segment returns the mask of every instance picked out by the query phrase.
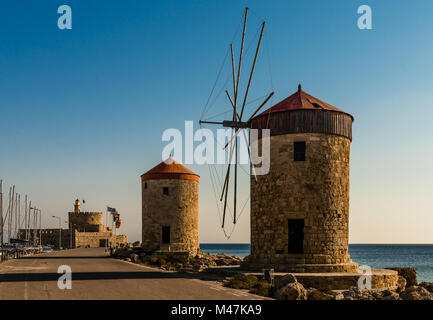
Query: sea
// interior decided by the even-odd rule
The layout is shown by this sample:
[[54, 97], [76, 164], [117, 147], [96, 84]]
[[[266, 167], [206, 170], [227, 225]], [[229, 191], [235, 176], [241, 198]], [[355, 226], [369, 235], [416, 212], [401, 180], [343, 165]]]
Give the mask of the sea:
[[[372, 268], [401, 267], [412, 267], [416, 268], [419, 282], [425, 281], [429, 282], [433, 282], [433, 244], [349, 244], [349, 252], [351, 259], [361, 265], [366, 265]], [[223, 253], [232, 256], [236, 255], [242, 258], [250, 254], [250, 244], [206, 244], [204, 243], [199, 245], [203, 252], [214, 254]]]

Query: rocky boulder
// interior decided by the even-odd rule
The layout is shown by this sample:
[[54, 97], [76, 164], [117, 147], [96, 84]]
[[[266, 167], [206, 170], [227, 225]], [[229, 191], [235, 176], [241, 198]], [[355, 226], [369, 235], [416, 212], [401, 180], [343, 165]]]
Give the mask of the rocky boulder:
[[338, 293], [334, 298], [334, 300], [345, 300], [345, 295], [344, 297], [343, 293]]
[[223, 266], [238, 265], [242, 262], [242, 258], [235, 256], [229, 256], [223, 253], [215, 255], [204, 254], [200, 250], [194, 258], [190, 259], [190, 263], [198, 269], [203, 270], [209, 267], [218, 266]]
[[401, 300], [399, 294], [395, 291], [387, 289], [360, 289], [357, 287], [351, 287], [349, 290], [345, 290], [334, 296], [334, 300]]
[[405, 278], [401, 276], [399, 276], [397, 283], [397, 292], [399, 292], [399, 293], [405, 290], [406, 288], [407, 282]]
[[433, 300], [433, 294], [429, 292], [426, 288], [419, 286], [410, 286], [400, 293], [400, 297], [404, 300]]
[[146, 256], [147, 255], [143, 252], [139, 254], [140, 259], [143, 263], [145, 260]]
[[186, 269], [185, 265], [191, 265], [187, 269], [192, 270], [195, 272], [200, 272], [204, 271], [210, 267], [240, 265], [243, 260], [242, 258], [235, 256], [229, 256], [226, 254], [222, 253], [215, 255], [206, 254], [200, 251], [193, 257], [175, 255], [175, 256], [168, 255], [166, 256], [155, 253], [151, 251], [144, 251], [139, 242], [134, 242], [136, 243], [118, 249], [114, 252], [113, 256], [120, 259], [128, 259], [135, 263], [143, 262], [144, 263], [156, 267], [164, 266], [165, 269], [170, 270]]
[[220, 266], [229, 265], [239, 265], [242, 261], [242, 259], [238, 260], [240, 258], [236, 257], [232, 257], [225, 254], [219, 254], [217, 255], [216, 255], [214, 260], [216, 264], [216, 265]]
[[251, 255], [249, 255], [243, 258], [243, 262], [247, 263], [251, 262]]
[[385, 269], [393, 270], [397, 271], [399, 276], [401, 276], [406, 279], [407, 284], [405, 285], [409, 287], [412, 286], [417, 286], [418, 283], [417, 278], [416, 269], [414, 268], [390, 267], [392, 268], [387, 268]]
[[398, 293], [394, 291], [387, 289], [375, 289], [373, 295], [377, 300], [401, 300]]
[[291, 274], [288, 274], [281, 277], [276, 278], [274, 281], [274, 294], [277, 299], [282, 300], [307, 300], [308, 296], [307, 290], [303, 286], [303, 285], [296, 280], [296, 277]]
[[426, 289], [431, 293], [433, 293], [433, 282], [422, 282], [418, 285], [425, 288]]
[[334, 295], [330, 292], [326, 292], [322, 290], [320, 290], [313, 288], [307, 288], [307, 300], [330, 300], [334, 299]]
[[385, 296], [380, 300], [402, 300], [397, 293], [393, 292], [389, 295]]
[[132, 261], [130, 262], [138, 263], [140, 260], [140, 256], [138, 254], [132, 253], [130, 254], [129, 254], [128, 258]]
[[357, 287], [352, 287], [342, 292], [333, 299], [338, 300], [373, 300], [377, 299], [375, 295], [374, 294], [374, 290], [368, 290], [364, 289], [362, 290]]
[[128, 252], [127, 250], [121, 249], [120, 250], [116, 250], [115, 252], [115, 256], [118, 258], [123, 259], [127, 258], [129, 253]]
[[287, 274], [285, 275], [280, 277], [276, 277], [274, 280], [274, 286], [276, 290], [278, 290], [283, 287], [290, 283], [298, 282], [295, 276], [291, 274]]
[[302, 284], [296, 281], [296, 282], [289, 283], [284, 286], [278, 290], [276, 292], [276, 297], [280, 300], [307, 300], [308, 296], [307, 290], [304, 288]]

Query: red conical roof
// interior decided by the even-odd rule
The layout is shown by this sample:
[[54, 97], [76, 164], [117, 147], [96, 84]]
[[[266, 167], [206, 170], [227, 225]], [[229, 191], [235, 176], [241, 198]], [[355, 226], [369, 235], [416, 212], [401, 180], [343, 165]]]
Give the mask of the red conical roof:
[[[293, 94], [255, 117], [256, 118], [272, 113], [288, 111], [308, 109], [319, 110], [328, 110], [335, 111], [347, 114], [347, 113], [333, 106], [314, 97], [303, 91], [301, 85], [298, 86], [298, 91]], [[353, 117], [350, 115], [352, 118], [353, 121]]]
[[177, 162], [172, 158], [170, 157], [142, 175], [141, 177], [142, 181], [147, 180], [170, 179], [178, 179], [199, 181], [199, 175], [198, 175], [186, 167], [181, 164]]

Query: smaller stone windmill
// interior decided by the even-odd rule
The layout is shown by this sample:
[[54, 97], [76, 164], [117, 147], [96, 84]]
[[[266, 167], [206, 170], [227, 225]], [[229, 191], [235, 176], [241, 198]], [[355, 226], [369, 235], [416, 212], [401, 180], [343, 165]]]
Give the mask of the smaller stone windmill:
[[142, 242], [143, 248], [150, 251], [154, 251], [178, 253], [184, 253], [188, 255], [195, 255], [199, 249], [198, 232], [198, 220], [199, 176], [184, 166], [176, 162], [170, 157], [142, 175], [141, 177], [142, 191]]

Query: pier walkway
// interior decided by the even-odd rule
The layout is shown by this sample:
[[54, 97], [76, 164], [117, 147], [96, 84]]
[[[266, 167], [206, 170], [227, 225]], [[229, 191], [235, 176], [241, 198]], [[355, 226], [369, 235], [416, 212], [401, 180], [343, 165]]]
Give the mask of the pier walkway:
[[[244, 291], [226, 288], [214, 280], [201, 280], [192, 275], [164, 271], [110, 258], [103, 248], [82, 248], [34, 255], [15, 260], [10, 260], [0, 264], [0, 299], [12, 299], [27, 300], [40, 299], [47, 300], [63, 299], [80, 300], [95, 299], [99, 300], [112, 299], [154, 299], [163, 300], [167, 299], [198, 300], [206, 299], [213, 300], [226, 300], [239, 299], [246, 300], [263, 299], [263, 297], [250, 294]], [[62, 275], [57, 272], [60, 265], [68, 265], [72, 271], [72, 289], [59, 289], [58, 280]]]

